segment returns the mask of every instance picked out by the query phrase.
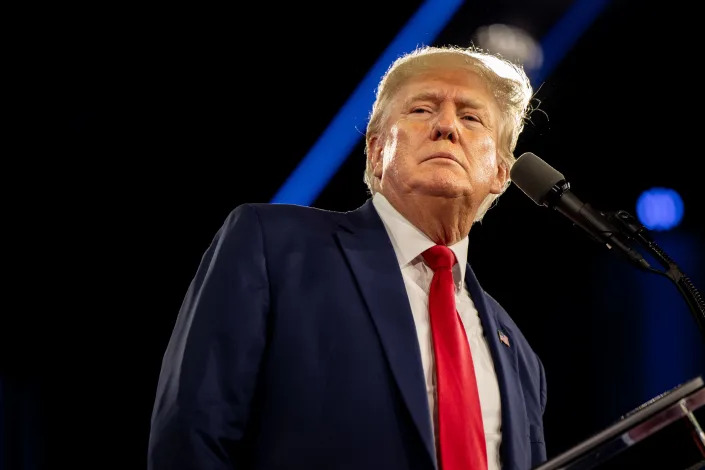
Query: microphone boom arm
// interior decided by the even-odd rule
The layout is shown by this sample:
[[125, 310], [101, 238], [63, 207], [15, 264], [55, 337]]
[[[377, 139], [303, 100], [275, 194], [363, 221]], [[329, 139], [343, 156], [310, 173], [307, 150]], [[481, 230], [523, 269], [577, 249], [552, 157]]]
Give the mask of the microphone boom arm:
[[648, 271], [655, 271], [641, 255], [622, 239], [621, 231], [618, 226], [614, 226], [604, 213], [596, 210], [588, 203], [584, 203], [570, 192], [570, 185], [567, 181], [563, 180], [554, 185], [543, 200], [543, 205], [553, 208], [571, 220], [585, 231], [596, 241], [604, 245], [609, 249], [617, 253], [640, 269]]
[[705, 301], [702, 295], [687, 276], [683, 273], [674, 260], [667, 255], [655, 242], [649, 235], [646, 228], [637, 221], [635, 217], [626, 211], [620, 210], [615, 212], [607, 213], [607, 217], [619, 228], [621, 232], [630, 239], [635, 240], [649, 252], [667, 271], [660, 271], [652, 268], [650, 271], [663, 275], [673, 282], [684, 299], [696, 321], [696, 322], [705, 341]]

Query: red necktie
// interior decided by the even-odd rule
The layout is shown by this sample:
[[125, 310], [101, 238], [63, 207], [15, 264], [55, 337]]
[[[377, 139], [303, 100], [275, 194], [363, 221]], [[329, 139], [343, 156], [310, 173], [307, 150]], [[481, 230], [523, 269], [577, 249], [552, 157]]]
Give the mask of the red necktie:
[[423, 253], [424, 261], [434, 272], [429, 295], [429, 309], [435, 355], [437, 379], [438, 428], [441, 468], [445, 470], [487, 470], [486, 448], [480, 403], [472, 358], [465, 331], [455, 305], [455, 290], [452, 272], [452, 266], [457, 262], [453, 253], [447, 246], [436, 245]]

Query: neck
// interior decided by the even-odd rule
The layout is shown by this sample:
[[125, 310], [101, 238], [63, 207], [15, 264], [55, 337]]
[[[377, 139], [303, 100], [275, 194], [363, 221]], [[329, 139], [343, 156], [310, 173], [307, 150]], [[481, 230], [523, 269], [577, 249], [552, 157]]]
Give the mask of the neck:
[[437, 244], [450, 246], [460, 241], [468, 235], [473, 222], [476, 210], [467, 197], [450, 198], [441, 196], [419, 194], [408, 194], [401, 197], [395, 193], [387, 194], [383, 193], [391, 205], [411, 223]]

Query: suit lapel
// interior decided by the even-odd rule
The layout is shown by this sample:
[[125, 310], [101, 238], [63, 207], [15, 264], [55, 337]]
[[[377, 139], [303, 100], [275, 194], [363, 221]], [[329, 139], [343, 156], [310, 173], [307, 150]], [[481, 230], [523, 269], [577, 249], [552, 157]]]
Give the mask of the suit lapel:
[[502, 436], [501, 453], [503, 462], [502, 469], [522, 469], [530, 467], [528, 441], [528, 428], [525, 405], [522, 395], [521, 381], [518, 372], [518, 357], [516, 348], [513, 343], [514, 333], [513, 329], [499, 321], [496, 313], [486, 301], [485, 294], [468, 264], [466, 271], [466, 283], [472, 299], [479, 314], [483, 329], [493, 360], [501, 396], [502, 416]]
[[347, 221], [336, 234], [375, 325], [392, 372], [402, 396], [432, 461], [435, 465], [435, 446], [433, 441], [427, 395], [416, 331], [406, 291], [396, 256], [386, 231], [372, 203], [369, 199], [361, 208], [348, 214]]

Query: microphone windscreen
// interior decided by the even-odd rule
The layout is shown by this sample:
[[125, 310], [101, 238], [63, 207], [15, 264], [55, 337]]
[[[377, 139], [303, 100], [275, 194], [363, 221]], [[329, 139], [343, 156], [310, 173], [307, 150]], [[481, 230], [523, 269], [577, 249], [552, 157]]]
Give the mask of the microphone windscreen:
[[546, 197], [550, 192], [552, 187], [561, 181], [565, 180], [564, 175], [559, 172], [533, 153], [527, 152], [521, 155], [515, 162], [510, 171], [510, 179], [528, 196], [537, 204], [543, 205]]

